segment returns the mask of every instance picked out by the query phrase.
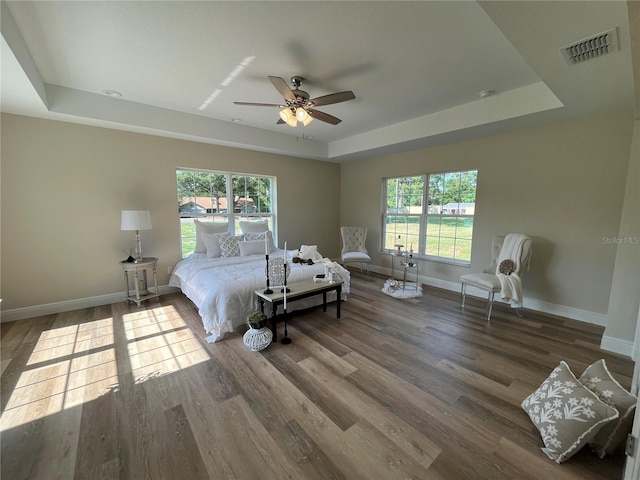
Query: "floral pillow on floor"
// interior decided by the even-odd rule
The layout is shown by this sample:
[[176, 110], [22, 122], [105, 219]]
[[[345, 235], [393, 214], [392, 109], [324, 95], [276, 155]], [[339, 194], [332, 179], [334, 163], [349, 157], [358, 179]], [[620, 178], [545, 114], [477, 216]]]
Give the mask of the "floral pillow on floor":
[[592, 449], [601, 459], [607, 454], [613, 454], [625, 441], [632, 428], [634, 412], [637, 398], [621, 386], [609, 372], [605, 360], [602, 359], [588, 366], [579, 379], [581, 383], [594, 393], [605, 403], [615, 408], [619, 413], [619, 418], [603, 426], [590, 443]]
[[604, 425], [618, 417], [618, 411], [600, 400], [597, 396], [579, 382], [563, 360], [559, 366], [555, 368], [539, 388], [526, 398], [521, 405], [541, 434], [545, 447], [541, 449], [548, 457], [559, 463], [567, 460], [595, 436]]

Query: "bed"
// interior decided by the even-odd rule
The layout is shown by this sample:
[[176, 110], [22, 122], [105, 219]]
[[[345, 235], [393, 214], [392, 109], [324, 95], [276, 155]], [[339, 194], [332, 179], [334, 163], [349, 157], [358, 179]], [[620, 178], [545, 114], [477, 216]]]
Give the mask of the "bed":
[[[196, 305], [203, 322], [207, 342], [212, 343], [222, 339], [225, 334], [244, 324], [247, 314], [259, 308], [259, 304], [254, 292], [258, 289], [264, 289], [266, 285], [266, 277], [265, 273], [266, 261], [264, 252], [239, 256], [223, 256], [211, 258], [205, 253], [194, 253], [177, 264], [170, 278], [169, 285], [180, 288], [185, 295]], [[288, 278], [289, 283], [314, 277], [315, 275], [325, 273], [325, 267], [331, 267], [344, 283], [341, 298], [345, 301], [350, 289], [350, 274], [346, 269], [328, 259], [317, 259], [313, 264], [294, 262], [293, 257], [301, 254], [297, 250], [286, 253], [290, 270]], [[298, 310], [321, 304], [323, 297], [319, 296], [288, 303], [287, 311]], [[270, 258], [284, 258], [285, 250], [273, 249], [270, 254]], [[335, 301], [335, 291], [328, 295], [328, 301]]]

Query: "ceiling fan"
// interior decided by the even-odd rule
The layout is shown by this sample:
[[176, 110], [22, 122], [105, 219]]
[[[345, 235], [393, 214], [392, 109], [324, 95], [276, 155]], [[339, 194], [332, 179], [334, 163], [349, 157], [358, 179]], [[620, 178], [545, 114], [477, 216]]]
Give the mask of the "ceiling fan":
[[299, 89], [305, 78], [298, 76], [291, 77], [292, 90], [281, 77], [270, 76], [268, 77], [274, 86], [283, 96], [286, 104], [274, 104], [247, 102], [233, 102], [237, 105], [252, 106], [265, 106], [281, 108], [278, 124], [288, 124], [289, 126], [296, 127], [298, 121], [302, 122], [306, 127], [314, 118], [333, 125], [340, 123], [341, 119], [315, 109], [315, 107], [339, 103], [354, 99], [356, 95], [351, 91], [347, 91], [330, 94], [310, 99], [310, 95], [306, 92]]

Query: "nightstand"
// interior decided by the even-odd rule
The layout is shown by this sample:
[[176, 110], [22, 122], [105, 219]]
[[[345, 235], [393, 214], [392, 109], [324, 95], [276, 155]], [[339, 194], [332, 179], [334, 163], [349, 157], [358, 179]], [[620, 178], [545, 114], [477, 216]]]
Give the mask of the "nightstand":
[[[142, 301], [159, 296], [159, 291], [157, 281], [157, 265], [158, 259], [154, 257], [143, 257], [138, 263], [122, 261], [120, 264], [124, 272], [126, 295], [127, 302], [135, 302], [139, 308]], [[153, 274], [155, 293], [151, 292], [147, 290], [147, 270], [152, 269]], [[131, 295], [129, 281], [129, 272], [133, 272], [133, 276], [135, 295]], [[139, 276], [139, 272], [143, 272], [144, 290], [141, 290]]]

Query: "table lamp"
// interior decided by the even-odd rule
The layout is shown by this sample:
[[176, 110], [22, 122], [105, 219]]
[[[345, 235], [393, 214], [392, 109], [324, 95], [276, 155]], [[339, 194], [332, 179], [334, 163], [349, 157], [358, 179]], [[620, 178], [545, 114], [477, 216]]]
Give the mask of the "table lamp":
[[142, 254], [140, 230], [151, 230], [152, 226], [149, 211], [145, 211], [123, 210], [121, 213], [121, 230], [126, 231], [136, 231], [136, 257], [135, 262], [138, 263], [142, 262]]

